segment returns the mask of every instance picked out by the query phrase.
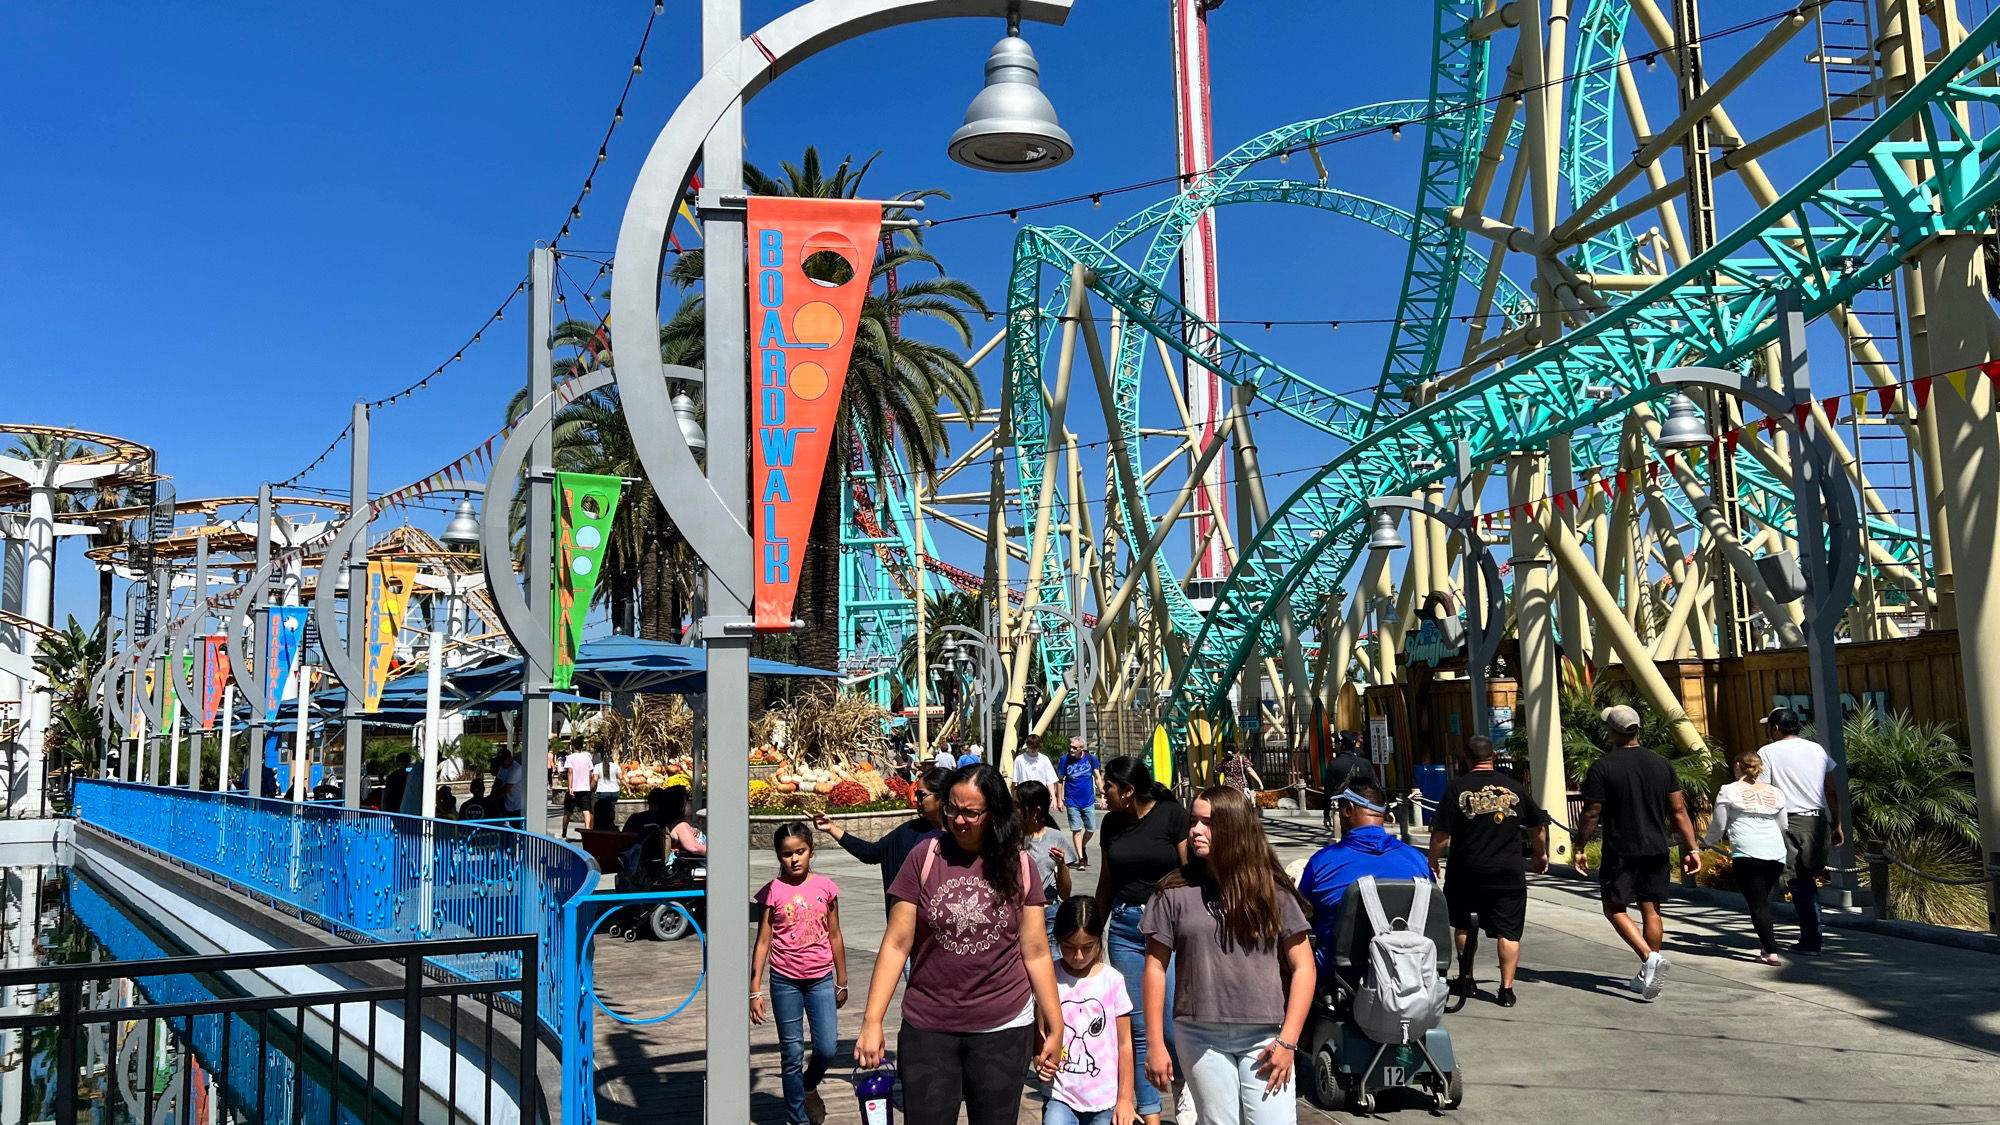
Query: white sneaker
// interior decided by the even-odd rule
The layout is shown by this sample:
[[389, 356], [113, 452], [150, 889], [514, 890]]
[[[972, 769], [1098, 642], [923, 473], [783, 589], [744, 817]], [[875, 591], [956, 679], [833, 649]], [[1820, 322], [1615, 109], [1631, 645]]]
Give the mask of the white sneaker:
[[1643, 996], [1645, 987], [1645, 972], [1643, 968], [1626, 982], [1626, 987], [1635, 993]]
[[1175, 1125], [1198, 1125], [1199, 1120], [1191, 1091], [1186, 1082], [1176, 1083], [1175, 1100]]
[[1655, 952], [1648, 955], [1639, 975], [1642, 981], [1641, 995], [1647, 1000], [1655, 999], [1663, 990], [1669, 967], [1669, 960], [1661, 953]]

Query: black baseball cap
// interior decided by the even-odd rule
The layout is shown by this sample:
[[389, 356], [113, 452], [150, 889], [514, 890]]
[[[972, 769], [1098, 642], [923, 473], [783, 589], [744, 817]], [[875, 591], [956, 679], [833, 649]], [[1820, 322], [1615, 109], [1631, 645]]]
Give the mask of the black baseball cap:
[[1763, 721], [1764, 725], [1773, 727], [1783, 732], [1796, 732], [1802, 728], [1802, 723], [1796, 711], [1788, 707], [1777, 707], [1772, 710]]

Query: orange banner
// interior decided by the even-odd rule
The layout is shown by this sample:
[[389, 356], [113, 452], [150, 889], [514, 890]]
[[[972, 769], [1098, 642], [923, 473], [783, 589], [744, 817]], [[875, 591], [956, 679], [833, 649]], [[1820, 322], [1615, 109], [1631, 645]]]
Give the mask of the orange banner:
[[[756, 629], [788, 630], [821, 480], [824, 474], [881, 222], [881, 205], [876, 201], [751, 197], [747, 204], [755, 429], [752, 451]], [[837, 543], [818, 545], [832, 551]]]

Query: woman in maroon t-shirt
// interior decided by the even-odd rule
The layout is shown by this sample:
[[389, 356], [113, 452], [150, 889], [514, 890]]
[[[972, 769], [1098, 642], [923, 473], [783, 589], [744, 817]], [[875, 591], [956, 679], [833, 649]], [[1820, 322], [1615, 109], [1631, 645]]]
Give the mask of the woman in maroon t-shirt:
[[1031, 1052], [1046, 1070], [1060, 1062], [1063, 1024], [1045, 924], [1045, 897], [1033, 864], [1023, 855], [1020, 822], [1007, 783], [993, 766], [981, 764], [961, 768], [952, 775], [943, 811], [947, 834], [925, 840], [911, 853], [888, 890], [892, 903], [855, 1052], [860, 1067], [875, 1068], [885, 1054], [883, 1021], [906, 961], [910, 968], [898, 1048], [908, 1125], [953, 1125], [963, 1106], [968, 1125], [1015, 1125]]

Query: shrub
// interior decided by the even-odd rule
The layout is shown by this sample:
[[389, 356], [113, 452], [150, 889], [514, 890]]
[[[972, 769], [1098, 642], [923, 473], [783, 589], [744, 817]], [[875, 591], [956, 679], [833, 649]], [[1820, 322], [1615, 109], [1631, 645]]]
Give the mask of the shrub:
[[[1891, 917], [1938, 925], [1975, 929], [1985, 929], [1987, 901], [1984, 886], [1943, 884], [1914, 875], [1892, 864], [1889, 873], [1889, 893]], [[1978, 876], [1977, 852], [1967, 849], [1954, 840], [1935, 833], [1919, 833], [1890, 841], [1889, 850], [1905, 864], [1935, 876], [1950, 879], [1966, 879]]]
[[1921, 725], [1902, 712], [1883, 716], [1871, 710], [1850, 715], [1844, 726], [1854, 827], [1859, 840], [1874, 843], [1895, 840], [1909, 841], [1924, 835], [1942, 841], [1955, 840], [1976, 851], [1979, 839], [1970, 754], [1951, 738], [1942, 724]]

